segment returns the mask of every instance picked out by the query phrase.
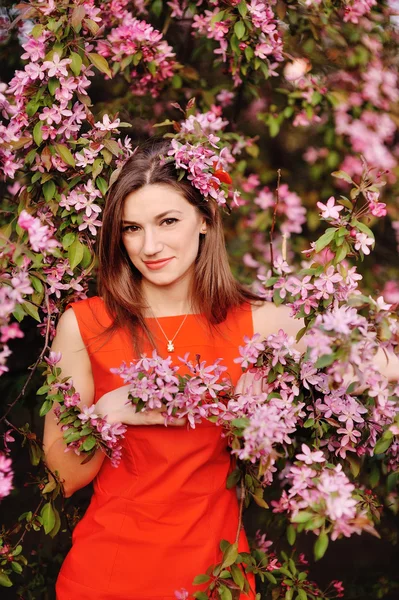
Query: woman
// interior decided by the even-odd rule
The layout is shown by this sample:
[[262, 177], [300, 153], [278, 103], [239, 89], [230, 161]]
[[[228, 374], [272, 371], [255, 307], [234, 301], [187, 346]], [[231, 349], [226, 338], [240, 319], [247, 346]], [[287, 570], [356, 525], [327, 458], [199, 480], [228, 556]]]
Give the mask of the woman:
[[[235, 542], [239, 520], [236, 490], [226, 490], [226, 479], [231, 468], [229, 452], [220, 428], [209, 422], [203, 422], [193, 430], [187, 428], [185, 419], [176, 419], [173, 427], [165, 427], [161, 409], [137, 413], [127, 401], [127, 387], [110, 369], [156, 349], [162, 357], [199, 354], [209, 364], [221, 357], [234, 384], [240, 379], [240, 368], [233, 361], [245, 336], [257, 331], [265, 336], [288, 324], [286, 311], [264, 303], [233, 279], [228, 263], [220, 214], [215, 202], [205, 200], [187, 180], [178, 181], [174, 164], [161, 162], [158, 156], [167, 150], [164, 141], [137, 151], [124, 166], [107, 199], [99, 248], [99, 290], [101, 296], [74, 303], [60, 318], [52, 350], [62, 352], [62, 376], [70, 376], [81, 398], [81, 406], [96, 403], [96, 412], [111, 422], [121, 422], [129, 426], [125, 438], [121, 465], [115, 470], [99, 449], [89, 463], [81, 464], [82, 458], [71, 452], [65, 453], [65, 444], [52, 410], [46, 417], [44, 442], [47, 464], [60, 473], [67, 497], [94, 479], [94, 494], [86, 514], [74, 530], [72, 547], [63, 564], [56, 586], [58, 600], [125, 600], [172, 599], [176, 589], [186, 588], [190, 593], [202, 588], [192, 586], [193, 578], [221, 559], [219, 543], [222, 539]], [[245, 534], [242, 529], [239, 533], [239, 551], [249, 551]], [[299, 327], [291, 318], [287, 333], [294, 334]], [[254, 598], [254, 579], [250, 576], [251, 594], [241, 598]]]

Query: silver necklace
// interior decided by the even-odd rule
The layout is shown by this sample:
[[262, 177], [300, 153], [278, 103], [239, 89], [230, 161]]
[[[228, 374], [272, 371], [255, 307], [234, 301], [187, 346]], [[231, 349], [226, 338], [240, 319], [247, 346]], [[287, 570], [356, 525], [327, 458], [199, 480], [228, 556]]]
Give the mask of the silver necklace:
[[167, 347], [167, 351], [172, 353], [175, 349], [173, 342], [181, 329], [184, 323], [188, 316], [188, 312], [184, 317], [184, 318], [172, 339], [169, 339], [165, 332], [164, 331], [160, 323], [157, 318], [153, 315], [157, 323], [167, 342], [168, 342]]

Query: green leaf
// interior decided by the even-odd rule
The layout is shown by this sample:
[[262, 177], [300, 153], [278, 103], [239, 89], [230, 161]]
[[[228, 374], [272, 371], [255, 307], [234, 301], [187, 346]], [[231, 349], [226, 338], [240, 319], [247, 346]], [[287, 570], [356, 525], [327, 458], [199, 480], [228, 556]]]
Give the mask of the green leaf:
[[238, 419], [233, 419], [231, 422], [233, 426], [239, 428], [243, 428], [247, 427], [249, 423], [249, 419], [243, 418], [236, 418]]
[[352, 475], [356, 478], [359, 474], [361, 465], [360, 458], [356, 457], [349, 454], [346, 457], [346, 459], [349, 464]]
[[65, 163], [71, 166], [75, 167], [75, 161], [74, 157], [69, 149], [65, 144], [57, 143], [54, 146], [54, 147], [56, 151], [60, 156]]
[[40, 24], [36, 24], [31, 31], [30, 34], [34, 39], [37, 39], [42, 33], [44, 26]]
[[228, 477], [226, 482], [226, 486], [228, 490], [236, 486], [239, 481], [240, 481], [241, 477], [241, 472], [239, 469], [235, 469]]
[[349, 183], [353, 183], [353, 182], [352, 178], [345, 172], [340, 170], [338, 171], [336, 171], [332, 172], [332, 176], [336, 177], [336, 178], [344, 180]]
[[91, 264], [93, 260], [93, 257], [91, 253], [89, 248], [87, 246], [83, 246], [84, 249], [83, 258], [80, 263], [81, 270], [82, 269], [87, 269]]
[[77, 33], [79, 33], [81, 29], [82, 25], [82, 21], [86, 14], [86, 10], [83, 4], [78, 4], [80, 5], [76, 5], [72, 12], [71, 21], [72, 26]]
[[234, 543], [229, 546], [225, 551], [223, 557], [222, 564], [222, 568], [224, 568], [228, 567], [234, 563], [235, 562], [238, 555], [238, 547], [236, 543]]
[[206, 583], [210, 580], [210, 576], [206, 574], [200, 574], [195, 577], [193, 581], [193, 585], [199, 585], [205, 583]]
[[160, 16], [162, 13], [162, 7], [163, 3], [162, 0], [153, 0], [153, 1], [151, 5], [151, 10], [154, 14], [156, 17], [160, 17]]
[[208, 595], [205, 593], [200, 591], [193, 593], [194, 598], [196, 598], [196, 600], [208, 600]]
[[22, 306], [26, 314], [27, 314], [36, 320], [36, 321], [41, 322], [41, 320], [38, 312], [38, 308], [33, 304], [30, 302], [26, 301], [22, 303]]
[[99, 30], [99, 27], [97, 23], [91, 19], [87, 18], [84, 19], [86, 25], [92, 34], [92, 35], [96, 35]]
[[18, 574], [21, 574], [23, 570], [22, 565], [19, 563], [15, 561], [14, 560], [11, 564], [11, 566], [12, 570]]
[[76, 238], [76, 234], [72, 232], [68, 232], [70, 233], [65, 234], [62, 239], [62, 243], [63, 247], [65, 250], [68, 249], [75, 240]]
[[0, 586], [7, 587], [12, 587], [13, 584], [11, 580], [8, 576], [7, 574], [2, 571], [0, 571]]
[[34, 127], [33, 130], [33, 138], [37, 146], [41, 146], [39, 145], [41, 144], [43, 139], [42, 128], [43, 123], [39, 120]]
[[391, 446], [393, 439], [394, 438], [389, 439], [385, 439], [381, 438], [376, 444], [374, 448], [374, 454], [381, 454], [385, 453], [387, 449]]
[[231, 565], [231, 572], [233, 579], [234, 582], [239, 586], [240, 590], [244, 589], [245, 582], [245, 578], [241, 569], [235, 564]]
[[37, 390], [36, 394], [38, 395], [42, 395], [48, 392], [50, 388], [51, 387], [47, 385], [43, 385]]
[[298, 589], [297, 600], [308, 600], [308, 597], [306, 593], [303, 589]]
[[43, 494], [51, 493], [57, 486], [57, 484], [55, 480], [53, 479], [47, 483], [41, 492]]
[[321, 251], [323, 249], [328, 245], [330, 244], [334, 237], [336, 232], [336, 228], [328, 228], [324, 234], [316, 241], [315, 245], [315, 249], [317, 253]]
[[108, 187], [107, 183], [105, 179], [101, 177], [97, 177], [96, 181], [96, 185], [99, 190], [104, 197], [107, 193]]
[[32, 117], [37, 111], [39, 107], [39, 101], [31, 99], [26, 106], [25, 111], [29, 117]]
[[47, 399], [43, 402], [43, 403], [40, 409], [39, 414], [42, 417], [46, 415], [51, 409], [53, 405], [53, 403], [51, 400]]
[[84, 248], [83, 244], [79, 240], [77, 236], [74, 241], [70, 246], [68, 250], [68, 258], [73, 271], [79, 264], [82, 261], [84, 253]]
[[104, 73], [110, 77], [111, 79], [112, 77], [112, 73], [109, 67], [107, 60], [102, 56], [96, 53], [88, 53], [87, 55], [90, 61], [99, 71]]
[[310, 418], [306, 420], [303, 426], [305, 428], [309, 428], [314, 426], [315, 422], [316, 421], [312, 418]]
[[277, 581], [273, 574], [269, 572], [265, 572], [264, 574], [268, 581], [274, 585], [277, 585]]
[[317, 560], [321, 559], [324, 555], [328, 547], [329, 539], [327, 534], [323, 531], [322, 531], [314, 545], [314, 554], [315, 560]]
[[56, 190], [56, 186], [53, 180], [49, 180], [42, 186], [43, 194], [46, 201], [47, 202], [48, 202], [53, 199]]
[[31, 464], [36, 467], [40, 462], [42, 458], [42, 451], [39, 446], [35, 442], [31, 442], [29, 445], [29, 452]]
[[299, 511], [297, 514], [291, 517], [291, 521], [294, 523], [305, 523], [305, 522], [310, 520], [314, 517], [314, 513], [313, 512], [305, 511]]
[[48, 88], [50, 92], [50, 94], [54, 96], [55, 95], [55, 91], [60, 87], [60, 83], [58, 79], [54, 77], [52, 78], [50, 78], [48, 82]]
[[288, 543], [292, 546], [294, 545], [296, 538], [296, 531], [294, 527], [290, 524], [287, 528], [287, 532], [286, 532]]
[[72, 61], [71, 64], [71, 68], [75, 76], [79, 76], [80, 72], [81, 72], [82, 62], [83, 62], [81, 57], [78, 53], [74, 52], [71, 52], [70, 57]]
[[61, 519], [58, 510], [54, 509], [54, 513], [55, 521], [54, 526], [49, 533], [50, 537], [53, 538], [56, 536], [60, 529], [61, 525]]
[[84, 441], [82, 446], [83, 450], [88, 451], [92, 450], [95, 446], [96, 444], [96, 440], [94, 436], [90, 435]]
[[115, 140], [103, 139], [103, 144], [110, 152], [116, 156], [120, 156], [119, 155], [122, 151], [118, 144]]
[[244, 19], [247, 14], [248, 9], [247, 8], [247, 2], [246, 2], [242, 0], [237, 7], [241, 15]]
[[42, 281], [37, 277], [33, 275], [31, 275], [30, 278], [32, 284], [37, 293], [41, 294], [44, 290], [44, 287]]
[[43, 507], [40, 514], [45, 532], [47, 534], [53, 529], [56, 521], [56, 519], [52, 505], [49, 501]]
[[219, 595], [221, 600], [232, 600], [232, 595], [230, 589], [223, 585], [220, 585], [218, 588]]
[[338, 264], [342, 262], [345, 258], [349, 250], [349, 246], [345, 241], [338, 249], [335, 256], [334, 260], [334, 264]]
[[241, 20], [240, 20], [236, 22], [234, 28], [234, 32], [237, 37], [239, 40], [242, 39], [245, 34], [246, 29], [245, 26], [244, 22]]
[[335, 355], [333, 354], [328, 354], [330, 355], [324, 354], [326, 355], [323, 355], [316, 361], [315, 366], [317, 369], [321, 369], [332, 364], [333, 363], [335, 359]]
[[359, 229], [362, 232], [366, 234], [371, 238], [374, 239], [374, 235], [372, 231], [368, 226], [361, 222], [357, 220], [353, 220], [353, 225]]

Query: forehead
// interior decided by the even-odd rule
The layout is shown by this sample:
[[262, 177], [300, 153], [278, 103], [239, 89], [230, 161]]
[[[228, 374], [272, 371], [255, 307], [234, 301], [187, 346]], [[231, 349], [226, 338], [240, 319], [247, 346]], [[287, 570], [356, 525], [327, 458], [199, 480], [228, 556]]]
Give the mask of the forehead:
[[125, 199], [123, 209], [123, 218], [126, 220], [133, 220], [146, 218], [150, 219], [155, 216], [168, 210], [178, 210], [186, 213], [191, 210], [195, 211], [194, 207], [190, 204], [182, 194], [170, 186], [162, 184], [151, 184], [143, 187], [129, 194]]

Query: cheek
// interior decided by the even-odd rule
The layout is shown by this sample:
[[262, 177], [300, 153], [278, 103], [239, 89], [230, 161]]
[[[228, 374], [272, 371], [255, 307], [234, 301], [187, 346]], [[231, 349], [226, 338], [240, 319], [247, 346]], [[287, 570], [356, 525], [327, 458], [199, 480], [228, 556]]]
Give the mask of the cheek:
[[132, 258], [138, 255], [141, 247], [141, 245], [137, 239], [127, 237], [123, 240], [123, 244], [124, 246], [126, 251], [130, 258]]

